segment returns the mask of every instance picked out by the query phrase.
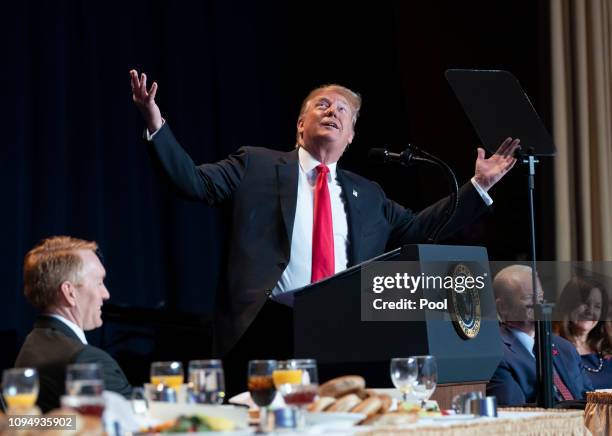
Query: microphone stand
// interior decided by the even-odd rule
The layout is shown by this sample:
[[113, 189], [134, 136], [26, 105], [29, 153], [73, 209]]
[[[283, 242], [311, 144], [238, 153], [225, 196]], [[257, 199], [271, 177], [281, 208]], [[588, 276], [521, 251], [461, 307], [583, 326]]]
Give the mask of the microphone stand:
[[447, 178], [450, 194], [450, 201], [448, 206], [446, 209], [443, 217], [438, 224], [427, 238], [428, 243], [435, 244], [437, 243], [440, 233], [452, 219], [456, 211], [458, 204], [458, 194], [459, 188], [456, 176], [454, 172], [444, 161], [429, 153], [409, 143], [408, 147], [413, 153], [417, 153], [425, 157], [423, 158], [419, 158], [419, 160], [433, 164], [443, 169]]
[[554, 305], [545, 301], [539, 302], [538, 297], [536, 259], [534, 191], [535, 191], [535, 167], [538, 162], [533, 153], [533, 148], [529, 148], [529, 154], [521, 156], [521, 162], [528, 167], [529, 214], [530, 226], [530, 237], [532, 264], [532, 286], [533, 292], [532, 303], [534, 312], [535, 334], [535, 345], [537, 401], [538, 407], [553, 408], [554, 404], [553, 374], [551, 326], [552, 312]]
[[408, 166], [415, 161], [436, 165], [444, 170], [449, 185], [450, 197], [450, 201], [448, 206], [445, 211], [444, 215], [437, 225], [436, 225], [427, 238], [427, 242], [431, 244], [436, 244], [440, 233], [450, 221], [454, 215], [458, 205], [458, 194], [459, 186], [455, 175], [453, 171], [444, 161], [429, 153], [409, 143], [408, 148], [400, 153], [392, 153], [385, 149], [372, 149], [370, 153], [372, 157], [383, 162], [396, 162], [404, 166]]

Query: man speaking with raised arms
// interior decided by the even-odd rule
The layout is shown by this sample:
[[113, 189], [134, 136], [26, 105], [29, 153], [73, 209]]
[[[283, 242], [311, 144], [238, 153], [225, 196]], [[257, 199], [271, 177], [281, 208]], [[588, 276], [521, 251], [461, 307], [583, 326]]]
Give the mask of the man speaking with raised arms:
[[[446, 197], [417, 214], [388, 199], [378, 184], [338, 167], [337, 162], [353, 139], [361, 102], [359, 94], [339, 85], [326, 85], [311, 91], [302, 104], [297, 122], [297, 147], [287, 152], [245, 146], [220, 162], [196, 165], [178, 143], [155, 102], [158, 85], [154, 82], [148, 89], [146, 75], [130, 71], [133, 100], [143, 116], [152, 153], [176, 187], [189, 197], [214, 205], [229, 202], [231, 214], [227, 276], [227, 288], [217, 293], [215, 315], [215, 353], [223, 355], [233, 348], [265, 305], [268, 295], [288, 291], [317, 281], [404, 244], [423, 242], [439, 222], [450, 200]], [[460, 188], [458, 209], [440, 237], [448, 236], [484, 213], [492, 201], [486, 192], [515, 164], [514, 152], [519, 148], [519, 139], [506, 138], [494, 155], [485, 160], [485, 149], [478, 148], [474, 177]]]

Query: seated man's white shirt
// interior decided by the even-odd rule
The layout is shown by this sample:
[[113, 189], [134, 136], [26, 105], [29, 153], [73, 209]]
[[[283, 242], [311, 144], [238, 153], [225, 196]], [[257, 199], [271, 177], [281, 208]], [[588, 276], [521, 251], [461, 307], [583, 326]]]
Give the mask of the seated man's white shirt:
[[83, 330], [77, 325], [71, 321], [57, 314], [53, 314], [49, 313], [44, 315], [52, 317], [60, 321], [70, 328], [79, 338], [83, 344], [88, 344], [86, 337]]
[[535, 339], [525, 332], [521, 330], [513, 328], [509, 329], [519, 342], [524, 346], [531, 356], [535, 358], [533, 350], [535, 342]]

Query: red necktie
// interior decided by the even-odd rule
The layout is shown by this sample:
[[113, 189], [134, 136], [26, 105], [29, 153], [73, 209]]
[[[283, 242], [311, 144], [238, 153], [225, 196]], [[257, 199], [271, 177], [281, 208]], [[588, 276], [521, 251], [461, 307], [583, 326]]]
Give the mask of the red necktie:
[[568, 388], [564, 383], [554, 367], [553, 368], [553, 382], [563, 400], [573, 400], [574, 398], [571, 392]]
[[314, 195], [313, 239], [312, 240], [312, 263], [311, 282], [314, 283], [334, 274], [335, 268], [333, 230], [331, 204], [327, 178], [329, 171], [328, 166], [321, 164], [316, 167], [318, 173], [315, 186]]

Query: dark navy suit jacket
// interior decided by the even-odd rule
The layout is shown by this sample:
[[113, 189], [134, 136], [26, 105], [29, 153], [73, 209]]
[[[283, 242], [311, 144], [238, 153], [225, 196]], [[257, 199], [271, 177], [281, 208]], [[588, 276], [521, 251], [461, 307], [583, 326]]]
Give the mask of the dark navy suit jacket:
[[[296, 212], [299, 162], [297, 150], [286, 152], [254, 147], [243, 147], [227, 158], [215, 163], [196, 165], [179, 144], [166, 123], [154, 136], [150, 149], [153, 157], [168, 177], [184, 196], [214, 205], [227, 204], [231, 210], [231, 218], [226, 288], [217, 293], [215, 316], [215, 352], [222, 355], [231, 349], [254, 320], [267, 298], [266, 291], [274, 288], [289, 262], [292, 233]], [[443, 199], [417, 214], [388, 199], [379, 185], [353, 173], [337, 168], [337, 179], [342, 188], [346, 206], [349, 244], [348, 255], [349, 267], [406, 244], [422, 243], [436, 226], [449, 205], [449, 198]], [[441, 234], [442, 238], [457, 231], [484, 213], [488, 208], [471, 183], [466, 183], [459, 191], [459, 205], [453, 218]]]
[[[501, 336], [504, 346], [504, 353], [503, 358], [487, 386], [487, 395], [495, 395], [500, 405], [519, 405], [536, 402], [536, 380], [535, 359], [516, 337], [508, 327], [501, 325]], [[553, 365], [560, 377], [571, 392], [575, 399], [584, 399], [587, 391], [594, 389], [585, 371], [574, 345], [559, 336], [552, 335], [553, 351]]]

